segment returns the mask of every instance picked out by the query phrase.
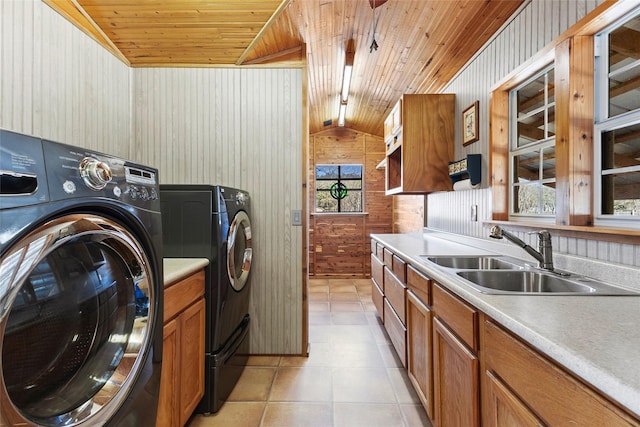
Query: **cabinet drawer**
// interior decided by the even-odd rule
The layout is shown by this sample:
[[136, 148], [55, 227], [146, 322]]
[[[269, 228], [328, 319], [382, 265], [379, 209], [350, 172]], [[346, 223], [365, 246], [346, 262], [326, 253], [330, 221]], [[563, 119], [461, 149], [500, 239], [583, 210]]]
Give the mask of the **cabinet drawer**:
[[406, 268], [407, 264], [403, 259], [398, 256], [394, 254], [392, 258], [392, 269], [395, 275], [399, 278], [401, 282], [406, 283]]
[[384, 258], [384, 247], [382, 244], [378, 243], [376, 243], [376, 252], [375, 252], [378, 259], [382, 262]]
[[386, 266], [390, 269], [392, 270], [393, 268], [393, 252], [386, 248], [384, 248], [383, 251], [383, 261]]
[[[525, 405], [530, 408], [549, 425], [581, 425], [604, 426], [621, 426], [638, 425], [639, 420], [632, 418], [603, 397], [575, 378], [491, 322], [485, 321], [484, 326], [486, 368], [489, 379], [493, 371]], [[489, 409], [484, 416], [492, 417]], [[489, 419], [486, 419], [487, 425], [492, 425]]]
[[405, 301], [406, 287], [389, 269], [385, 268], [384, 271], [384, 294], [393, 308], [402, 323], [405, 324], [406, 314]]
[[478, 329], [478, 311], [444, 289], [435, 282], [432, 288], [432, 294], [433, 310], [436, 316], [446, 323], [451, 330], [468, 346], [475, 351], [478, 352], [478, 341], [476, 332]]
[[371, 256], [371, 276], [381, 290], [384, 292], [384, 265], [373, 253]]
[[204, 295], [204, 283], [205, 275], [204, 270], [201, 270], [169, 286], [164, 288], [164, 320], [165, 322], [176, 316], [180, 312]]
[[406, 367], [406, 328], [400, 320], [386, 298], [384, 300], [384, 326], [397, 353], [404, 367]]
[[410, 264], [407, 267], [407, 287], [412, 290], [415, 294], [421, 301], [424, 305], [431, 306], [431, 285], [432, 281], [414, 268]]
[[375, 307], [377, 311], [380, 316], [382, 322], [384, 323], [384, 296], [383, 292], [377, 284], [375, 280], [372, 280], [372, 300]]

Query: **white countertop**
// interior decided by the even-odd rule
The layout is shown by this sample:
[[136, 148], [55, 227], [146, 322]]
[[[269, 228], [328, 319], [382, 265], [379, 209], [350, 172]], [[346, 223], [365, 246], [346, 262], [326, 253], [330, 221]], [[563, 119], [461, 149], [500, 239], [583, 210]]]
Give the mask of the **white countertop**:
[[497, 253], [448, 240], [446, 233], [426, 232], [422, 234], [373, 234], [374, 238], [427, 275], [445, 286], [507, 328], [537, 349], [640, 417], [640, 296], [584, 296], [502, 295], [483, 294], [473, 289], [455, 275], [421, 258], [420, 255], [483, 255]]
[[207, 266], [209, 263], [208, 259], [204, 258], [164, 258], [163, 261], [164, 285], [165, 286], [172, 284]]

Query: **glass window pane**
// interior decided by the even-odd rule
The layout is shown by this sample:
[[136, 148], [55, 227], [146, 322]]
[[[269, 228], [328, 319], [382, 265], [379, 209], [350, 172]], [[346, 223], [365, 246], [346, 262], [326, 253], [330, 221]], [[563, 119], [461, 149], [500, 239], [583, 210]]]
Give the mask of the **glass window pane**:
[[338, 201], [332, 197], [328, 191], [317, 191], [316, 194], [316, 212], [338, 212]]
[[362, 187], [362, 181], [360, 180], [343, 180], [340, 182], [346, 186], [348, 190], [355, 189], [361, 189]]
[[622, 72], [610, 76], [609, 83], [609, 116], [612, 117], [640, 108], [640, 63], [632, 68], [626, 70]]
[[514, 183], [526, 183], [532, 181], [536, 181], [540, 179], [539, 173], [540, 161], [539, 150], [534, 150], [529, 152], [514, 156], [514, 163], [513, 167], [514, 179]]
[[608, 175], [602, 176], [602, 214], [623, 215], [637, 216], [640, 215], [640, 172], [633, 172], [629, 173]]
[[362, 212], [362, 191], [350, 191], [345, 198], [340, 201], [340, 206], [341, 212]]
[[640, 45], [637, 41], [640, 37], [640, 16], [636, 16], [617, 28], [609, 34], [609, 92], [609, 116], [613, 117], [628, 111], [640, 108], [640, 88], [638, 84], [640, 77], [640, 66], [637, 62], [640, 57]]
[[523, 185], [517, 185], [513, 187], [514, 195], [513, 199], [514, 201], [514, 213], [527, 214], [540, 214], [540, 185], [536, 183], [537, 184]]
[[555, 182], [551, 183], [547, 183], [543, 184], [542, 189], [542, 215], [555, 215], [556, 211], [556, 197]]
[[602, 169], [607, 170], [640, 165], [640, 123], [618, 129], [602, 132]]
[[337, 165], [316, 165], [316, 179], [338, 179], [339, 174]]
[[341, 165], [340, 178], [343, 179], [362, 179], [362, 165]]
[[637, 42], [640, 32], [640, 16], [636, 16], [623, 24], [610, 33], [609, 38], [609, 54], [610, 72], [619, 69], [627, 63], [630, 58], [640, 58], [640, 46]]
[[333, 180], [327, 180], [325, 181], [317, 181], [316, 184], [316, 188], [319, 190], [329, 190], [332, 185], [337, 181]]
[[532, 111], [541, 108], [545, 103], [545, 75], [543, 74], [533, 81], [517, 90], [517, 105], [518, 117], [529, 114]]
[[545, 110], [541, 110], [532, 115], [523, 117], [518, 119], [517, 128], [517, 146], [521, 147], [540, 140], [545, 139], [544, 127], [545, 121]]
[[555, 171], [556, 165], [555, 150], [555, 146], [551, 146], [543, 149], [542, 177], [544, 179], [550, 179], [556, 177]]

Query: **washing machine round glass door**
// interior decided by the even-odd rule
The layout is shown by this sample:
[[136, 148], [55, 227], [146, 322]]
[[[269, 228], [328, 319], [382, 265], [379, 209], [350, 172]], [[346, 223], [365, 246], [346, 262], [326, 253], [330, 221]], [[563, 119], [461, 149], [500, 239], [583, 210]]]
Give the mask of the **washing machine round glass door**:
[[11, 425], [33, 424], [47, 426], [74, 425], [85, 422], [90, 425], [102, 425], [119, 409], [144, 361], [150, 345], [154, 303], [153, 274], [141, 244], [121, 225], [104, 217], [89, 215], [66, 215], [43, 225], [19, 241], [0, 260], [0, 420]]
[[252, 259], [252, 240], [250, 219], [245, 211], [239, 211], [232, 220], [229, 230], [227, 245], [227, 269], [230, 282], [233, 289], [237, 291], [241, 291], [247, 283], [251, 267]]

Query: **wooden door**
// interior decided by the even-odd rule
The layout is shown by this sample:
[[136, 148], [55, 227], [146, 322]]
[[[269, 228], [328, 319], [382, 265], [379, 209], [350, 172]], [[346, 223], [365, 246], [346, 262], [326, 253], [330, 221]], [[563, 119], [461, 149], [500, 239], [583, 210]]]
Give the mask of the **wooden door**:
[[183, 352], [180, 363], [180, 426], [184, 426], [191, 416], [204, 394], [204, 359], [205, 351], [204, 347], [205, 339], [205, 304], [204, 299], [200, 299], [180, 314], [179, 318], [181, 334], [180, 339], [181, 351]]
[[505, 384], [490, 371], [485, 371], [485, 377], [487, 386], [485, 399], [486, 405], [482, 410], [487, 412], [483, 416], [486, 427], [498, 427], [502, 426], [519, 427], [536, 427], [545, 425], [526, 404], [519, 399]]
[[408, 375], [429, 417], [433, 419], [433, 377], [432, 358], [431, 354], [432, 350], [432, 311], [411, 291], [407, 291], [407, 341]]
[[435, 425], [442, 427], [454, 427], [463, 426], [470, 427], [479, 426], [479, 380], [478, 376], [479, 368], [478, 358], [436, 317], [433, 321], [434, 361], [434, 385]]
[[178, 318], [164, 324], [163, 333], [163, 358], [161, 376], [160, 390], [156, 426], [159, 427], [173, 427], [179, 425], [179, 389], [176, 385], [179, 378], [180, 355], [179, 348], [179, 337]]

